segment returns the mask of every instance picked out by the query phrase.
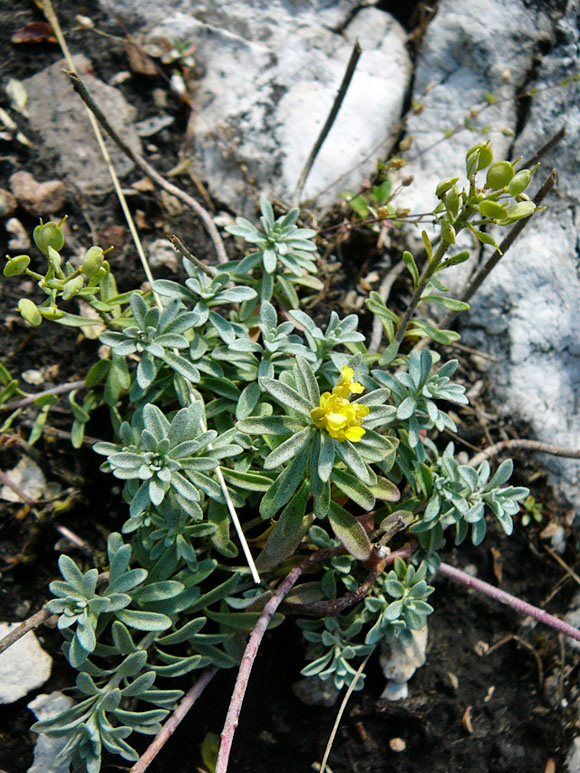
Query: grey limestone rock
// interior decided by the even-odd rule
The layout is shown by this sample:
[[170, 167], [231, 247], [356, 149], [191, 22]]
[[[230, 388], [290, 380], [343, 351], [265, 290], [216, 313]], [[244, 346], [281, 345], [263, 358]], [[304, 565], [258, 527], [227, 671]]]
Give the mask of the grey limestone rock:
[[[107, 193], [113, 187], [109, 173], [93, 134], [85, 108], [79, 96], [74, 92], [63, 70], [68, 68], [64, 59], [23, 81], [27, 92], [31, 126], [40, 136], [44, 145], [58, 158], [56, 172], [83, 193], [88, 195]], [[84, 55], [77, 55], [73, 60], [85, 84], [95, 100], [105, 111], [112, 125], [129, 146], [140, 153], [141, 145], [132, 125], [135, 115], [135, 109], [128, 104], [119, 90], [104, 83], [93, 75], [90, 61]], [[107, 138], [106, 143], [115, 169], [119, 177], [125, 176], [135, 165]]]
[[[52, 663], [52, 658], [41, 647], [34, 633], [30, 631], [6, 650], [0, 654], [0, 704], [13, 703], [26, 695], [46, 682], [50, 675]], [[0, 627], [0, 639], [18, 625], [17, 623], [9, 623], [1, 622]]]
[[373, 7], [363, 8], [350, 18], [359, 5], [351, 0], [299, 3], [280, 0], [273, 2], [216, 1], [192, 5], [188, 3], [123, 3], [126, 12], [137, 12], [146, 22], [157, 23], [145, 39], [151, 43], [160, 37], [195, 43], [196, 59], [205, 72], [193, 96], [196, 173], [207, 181], [212, 193], [239, 212], [253, 214], [258, 192], [288, 201], [292, 198], [304, 165], [333, 104], [356, 39], [364, 49], [341, 109], [308, 177], [302, 199], [316, 199], [318, 205], [330, 204], [340, 191], [359, 184], [362, 178], [374, 169], [376, 159], [386, 153], [392, 143], [392, 130], [398, 123], [411, 74], [411, 63], [405, 47], [405, 32], [392, 16]]
[[[34, 760], [32, 766], [28, 768], [27, 773], [68, 773], [70, 764], [59, 765], [55, 764], [55, 759], [58, 754], [67, 743], [67, 738], [50, 736], [44, 733], [39, 733], [34, 750]], [[47, 694], [41, 694], [28, 704], [28, 708], [32, 711], [38, 720], [43, 721], [51, 718], [71, 707], [74, 703], [73, 699], [57, 691]]]

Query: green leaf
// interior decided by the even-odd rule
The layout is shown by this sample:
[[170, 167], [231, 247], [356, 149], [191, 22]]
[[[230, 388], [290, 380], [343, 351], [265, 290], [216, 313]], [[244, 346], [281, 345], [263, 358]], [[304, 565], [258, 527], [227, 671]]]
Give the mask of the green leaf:
[[490, 234], [480, 231], [473, 227], [469, 228], [479, 241], [485, 244], [489, 244], [496, 248], [496, 250], [502, 254], [496, 241]]
[[373, 509], [375, 504], [375, 496], [371, 488], [362, 483], [356, 476], [344, 470], [338, 469], [333, 469], [331, 479], [339, 489], [363, 509], [369, 511]]
[[265, 492], [271, 487], [273, 480], [267, 476], [254, 472], [243, 472], [223, 467], [222, 472], [224, 477], [227, 482], [234, 485], [238, 488], [249, 491]]
[[162, 645], [173, 645], [192, 640], [195, 635], [203, 628], [206, 622], [206, 617], [200, 617], [191, 620], [173, 633], [157, 639], [157, 642]]
[[303, 397], [299, 392], [283, 383], [271, 378], [261, 377], [259, 381], [261, 387], [270, 394], [283, 406], [296, 411], [309, 419], [311, 412], [315, 406]]
[[423, 230], [421, 234], [422, 239], [424, 246], [429, 262], [432, 260], [433, 254], [432, 248], [432, 244], [425, 230]]
[[107, 376], [111, 367], [111, 361], [107, 359], [103, 359], [96, 362], [90, 369], [85, 379], [85, 385], [89, 389], [101, 383]]
[[426, 322], [419, 320], [413, 320], [409, 326], [408, 335], [430, 338], [438, 343], [446, 345], [460, 340], [460, 334], [455, 331], [449, 330], [441, 330]]
[[246, 386], [238, 400], [236, 410], [236, 418], [239, 420], [249, 417], [259, 400], [261, 393], [260, 387], [255, 381]]
[[171, 626], [171, 619], [166, 615], [159, 613], [125, 609], [120, 610], [115, 613], [116, 618], [130, 627], [138, 630], [147, 631], [161, 631], [165, 630]]
[[469, 304], [463, 302], [449, 297], [441, 296], [431, 295], [422, 297], [421, 301], [425, 303], [433, 303], [444, 308], [455, 311], [466, 311], [470, 308]]
[[239, 420], [236, 427], [242, 432], [252, 435], [287, 435], [299, 432], [304, 428], [304, 424], [299, 420], [284, 416], [267, 416], [263, 417], [251, 417]]
[[310, 455], [310, 449], [307, 445], [299, 452], [291, 463], [278, 477], [264, 496], [260, 504], [260, 516], [265, 519], [274, 517], [277, 511], [282, 507], [290, 500], [303, 478], [305, 469]]
[[309, 446], [315, 432], [315, 428], [311, 426], [303, 429], [283, 442], [267, 456], [263, 463], [264, 469], [269, 470], [274, 469], [294, 458], [301, 450]]
[[369, 539], [363, 527], [354, 517], [335, 502], [331, 502], [328, 517], [331, 526], [336, 536], [348, 552], [358, 560], [363, 561], [367, 560], [370, 554], [371, 547]]
[[281, 513], [278, 521], [268, 539], [265, 547], [257, 560], [257, 564], [260, 569], [269, 569], [280, 563], [294, 552], [305, 532], [306, 528], [303, 523], [309, 496], [309, 486], [305, 481]]
[[362, 219], [366, 218], [370, 213], [368, 203], [364, 197], [360, 194], [357, 195], [352, 192], [344, 192], [340, 194], [341, 198], [345, 199], [354, 212]]
[[410, 274], [413, 282], [413, 286], [416, 288], [419, 282], [419, 272], [417, 266], [413, 257], [411, 253], [407, 251], [403, 252], [402, 259]]
[[[257, 612], [218, 612], [208, 611], [208, 617], [215, 622], [219, 623], [220, 627], [228, 628], [233, 630], [250, 631], [254, 628], [259, 618], [261, 613]], [[284, 621], [284, 615], [277, 613], [273, 615], [267, 629], [278, 627]]]

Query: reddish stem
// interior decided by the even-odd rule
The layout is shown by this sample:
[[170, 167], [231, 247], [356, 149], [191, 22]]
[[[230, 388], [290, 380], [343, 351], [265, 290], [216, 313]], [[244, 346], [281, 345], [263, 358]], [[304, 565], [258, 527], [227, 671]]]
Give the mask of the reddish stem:
[[442, 562], [439, 568], [439, 573], [456, 580], [475, 589], [501, 603], [507, 605], [519, 613], [530, 616], [543, 623], [576, 640], [580, 641], [580, 630], [572, 626], [542, 610], [490, 584], [469, 575], [448, 564]]
[[237, 728], [242, 705], [252, 668], [262, 639], [272, 617], [285, 597], [305, 570], [313, 564], [332, 556], [344, 553], [344, 547], [339, 547], [319, 551], [309, 556], [297, 565], [285, 578], [278, 587], [265, 606], [248, 640], [238, 673], [221, 736], [221, 742], [215, 769], [215, 773], [226, 773], [232, 744], [235, 732]]
[[149, 766], [159, 752], [172, 735], [180, 723], [217, 672], [217, 668], [213, 667], [206, 670], [183, 698], [169, 719], [165, 723], [160, 731], [144, 753], [131, 769], [129, 773], [143, 773]]

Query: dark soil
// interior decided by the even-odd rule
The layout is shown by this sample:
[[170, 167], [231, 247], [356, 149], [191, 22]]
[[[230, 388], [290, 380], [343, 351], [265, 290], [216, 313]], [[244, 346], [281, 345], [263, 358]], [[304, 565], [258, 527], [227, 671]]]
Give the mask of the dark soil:
[[[366, 690], [351, 696], [329, 760], [333, 773], [503, 772], [522, 773], [562, 770], [573, 729], [572, 708], [578, 696], [573, 683], [576, 661], [551, 629], [529, 626], [506, 609], [446, 580], [437, 580], [432, 601], [436, 611], [430, 619], [428, 661], [410, 682], [410, 698], [395, 704], [379, 699], [385, 683], [377, 662], [369, 662]], [[57, 575], [56, 524], [69, 528], [101, 552], [108, 532], [120, 527], [122, 506], [88, 449], [77, 452], [58, 434], [41, 440], [34, 448], [48, 479], [76, 492], [72, 509], [57, 515], [48, 510], [41, 521], [25, 506], [0, 503], [0, 620], [20, 621], [39, 609], [48, 597], [47, 584]], [[252, 676], [232, 754], [231, 773], [306, 773], [320, 761], [338, 709], [307, 708], [291, 692], [304, 661], [300, 637], [290, 620], [282, 628], [267, 636]], [[563, 613], [576, 586], [547, 552], [536, 527], [519, 528], [510, 540], [492, 528], [484, 547], [449, 551], [444, 560], [459, 566], [474, 565], [479, 576], [556, 614]], [[45, 324], [37, 330], [24, 325], [14, 310], [22, 289], [17, 280], [0, 282], [1, 361], [16, 376], [30, 368], [52, 368], [53, 383], [82, 378], [97, 355], [95, 342], [80, 340], [76, 332]], [[207, 732], [220, 733], [235, 674], [227, 671], [218, 675], [150, 769], [186, 773], [201, 765], [200, 745]], [[0, 12], [0, 95], [9, 78], [23, 79], [61, 58], [58, 48], [50, 43], [11, 45], [12, 32], [42, 17], [28, 0], [15, 0]], [[77, 30], [74, 15], [85, 14], [109, 32], [121, 36], [124, 30], [104, 25], [95, 3], [63, 0], [56, 7], [72, 51], [88, 51], [98, 76], [105, 80], [128, 66], [121, 43]], [[35, 736], [28, 729], [33, 719], [26, 706], [35, 693], [12, 705], [0, 707], [0, 767], [9, 773], [19, 773], [30, 767]], [[42, 181], [54, 177], [53, 162], [32, 135], [33, 148], [0, 141], [0, 187], [8, 187], [8, 176], [23, 168]], [[75, 239], [88, 242], [91, 233], [123, 222], [113, 195], [90, 203], [89, 213], [72, 194], [66, 206]], [[132, 204], [145, 211], [159, 233], [171, 229], [198, 255], [214, 254], [201, 228], [186, 214], [172, 218], [151, 198]], [[176, 116], [176, 123], [157, 140], [157, 164], [162, 171], [176, 164], [187, 116], [186, 108], [170, 95], [168, 111]], [[52, 677], [38, 693], [68, 687], [73, 677], [59, 651], [59, 633], [42, 627], [37, 633], [42, 644], [55, 658]], [[164, 86], [162, 79], [146, 81], [133, 77], [120, 86], [143, 118], [151, 113], [151, 89]], [[129, 289], [141, 274], [134, 252], [124, 238], [114, 269], [122, 289]], [[0, 439], [0, 470], [10, 469], [23, 454], [18, 438], [26, 438], [29, 430], [23, 423]], [[345, 247], [343, 267], [333, 277], [326, 303], [333, 303], [353, 286], [362, 269], [353, 265]], [[546, 501], [544, 522], [564, 516], [544, 487], [533, 492]], [[480, 429], [466, 413], [463, 435], [473, 444], [486, 444]], [[64, 400], [60, 412], [53, 410], [48, 424], [61, 432], [71, 425]], [[520, 455], [519, 483], [527, 485], [539, 475]], [[17, 215], [29, 231], [36, 223], [20, 210]], [[577, 560], [571, 542], [564, 559], [573, 567]], [[7, 235], [0, 223], [0, 252], [6, 253]], [[494, 440], [510, 427], [488, 426]], [[394, 752], [390, 743], [401, 738], [405, 749]], [[104, 770], [119, 769], [119, 760], [109, 760]], [[462, 360], [463, 377], [470, 376], [470, 362]], [[372, 246], [368, 246], [367, 268], [374, 260]], [[22, 130], [30, 136], [24, 119], [17, 118]], [[143, 750], [148, 738], [136, 737]]]

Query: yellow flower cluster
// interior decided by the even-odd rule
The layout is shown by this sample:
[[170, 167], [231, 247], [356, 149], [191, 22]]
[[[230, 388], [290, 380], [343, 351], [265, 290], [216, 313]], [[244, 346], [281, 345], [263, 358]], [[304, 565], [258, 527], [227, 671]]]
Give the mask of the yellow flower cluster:
[[331, 393], [326, 391], [321, 395], [319, 406], [311, 411], [311, 416], [316, 425], [327, 430], [331, 437], [340, 441], [360, 442], [365, 433], [365, 429], [361, 427], [362, 419], [369, 414], [369, 408], [365, 405], [351, 403], [348, 398], [353, 394], [361, 394], [365, 388], [359, 383], [354, 381], [354, 370], [346, 366], [342, 368], [340, 381], [336, 384]]

